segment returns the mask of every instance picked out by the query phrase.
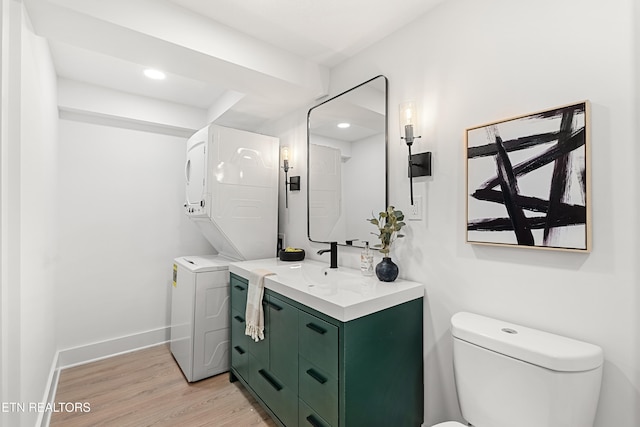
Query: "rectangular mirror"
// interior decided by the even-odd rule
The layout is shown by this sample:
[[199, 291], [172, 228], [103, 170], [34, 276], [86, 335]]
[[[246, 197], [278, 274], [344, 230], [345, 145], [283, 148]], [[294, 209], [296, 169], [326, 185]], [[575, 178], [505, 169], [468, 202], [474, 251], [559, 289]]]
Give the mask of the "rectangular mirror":
[[310, 109], [308, 113], [308, 205], [308, 236], [312, 242], [327, 242], [336, 241], [340, 244], [364, 247], [364, 242], [375, 238], [370, 233], [376, 229], [366, 220], [387, 208], [387, 77], [377, 76]]

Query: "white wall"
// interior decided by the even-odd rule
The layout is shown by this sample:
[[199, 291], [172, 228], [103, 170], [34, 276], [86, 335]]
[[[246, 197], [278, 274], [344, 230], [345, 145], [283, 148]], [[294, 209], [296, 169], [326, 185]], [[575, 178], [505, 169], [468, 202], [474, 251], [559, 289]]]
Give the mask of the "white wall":
[[[425, 283], [425, 426], [449, 419], [460, 419], [453, 382], [449, 321], [451, 314], [464, 309], [588, 341], [602, 346], [605, 353], [604, 375], [596, 427], [632, 427], [640, 425], [640, 293], [638, 289], [638, 208], [637, 87], [638, 36], [634, 32], [634, 3], [630, 0], [577, 0], [522, 2], [503, 0], [449, 0], [397, 33], [371, 47], [332, 71], [332, 94], [338, 93], [381, 73], [389, 78], [390, 143], [389, 174], [390, 203], [404, 209], [410, 204], [406, 174], [406, 150], [397, 133], [397, 104], [410, 98], [422, 103], [422, 139], [414, 145], [413, 152], [430, 151], [434, 152], [433, 178], [418, 179], [414, 191], [425, 199], [425, 220], [408, 224], [407, 238], [399, 241], [391, 256], [399, 263], [401, 277]], [[472, 126], [586, 99], [592, 102], [593, 252], [589, 254], [474, 246], [464, 243], [465, 201], [464, 130]], [[306, 248], [313, 259], [319, 246], [306, 241], [306, 194], [304, 190], [289, 199], [289, 208], [279, 223], [290, 245]], [[282, 141], [304, 155], [305, 111], [299, 111], [272, 125]], [[339, 248], [339, 262], [356, 268], [358, 250]]]
[[[3, 1], [3, 28], [10, 32], [3, 35], [3, 61], [9, 67], [3, 68], [2, 163], [2, 230], [3, 240], [2, 279], [2, 401], [28, 404], [42, 401], [47, 391], [47, 383], [56, 351], [53, 307], [56, 238], [54, 220], [56, 209], [57, 108], [55, 74], [46, 42], [33, 34], [20, 2]], [[2, 411], [1, 425], [33, 426], [41, 414], [33, 411], [14, 410], [10, 412]]]
[[[40, 402], [46, 392], [46, 385], [56, 348], [53, 299], [56, 291], [54, 283], [57, 239], [55, 223], [57, 196], [56, 180], [58, 143], [57, 138], [56, 77], [46, 41], [34, 35], [26, 26], [23, 33], [21, 131], [21, 246], [21, 368], [21, 402]], [[24, 415], [23, 425], [32, 425], [37, 413], [29, 412]]]
[[66, 120], [60, 120], [59, 182], [59, 272], [56, 282], [56, 302], [58, 347], [64, 349], [165, 329], [170, 323], [170, 296], [173, 258], [184, 255], [213, 253], [212, 248], [183, 213], [184, 193], [183, 181], [186, 139], [154, 133]]

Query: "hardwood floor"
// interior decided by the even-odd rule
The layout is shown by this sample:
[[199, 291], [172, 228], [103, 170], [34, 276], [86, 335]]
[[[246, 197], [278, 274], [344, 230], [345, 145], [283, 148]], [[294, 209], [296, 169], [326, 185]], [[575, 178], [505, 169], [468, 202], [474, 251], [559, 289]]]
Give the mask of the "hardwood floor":
[[68, 412], [64, 410], [52, 414], [50, 426], [78, 427], [99, 426], [137, 427], [146, 426], [212, 426], [217, 427], [276, 426], [263, 409], [238, 382], [230, 383], [227, 372], [195, 383], [188, 383], [175, 362], [167, 345], [158, 346], [63, 370], [60, 375], [56, 396], [56, 408], [72, 408], [74, 403], [80, 410]]

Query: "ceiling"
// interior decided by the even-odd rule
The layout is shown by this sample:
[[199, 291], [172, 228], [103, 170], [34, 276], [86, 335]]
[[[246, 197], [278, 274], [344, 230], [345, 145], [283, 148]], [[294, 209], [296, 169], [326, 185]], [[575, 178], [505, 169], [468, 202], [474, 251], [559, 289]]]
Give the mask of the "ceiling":
[[[24, 0], [35, 33], [48, 39], [58, 77], [207, 110], [209, 119], [223, 125], [252, 130], [266, 121], [280, 117], [327, 94], [330, 69], [425, 13], [443, 0], [260, 0]], [[164, 81], [151, 81], [141, 74], [146, 67], [161, 68], [168, 76]]]

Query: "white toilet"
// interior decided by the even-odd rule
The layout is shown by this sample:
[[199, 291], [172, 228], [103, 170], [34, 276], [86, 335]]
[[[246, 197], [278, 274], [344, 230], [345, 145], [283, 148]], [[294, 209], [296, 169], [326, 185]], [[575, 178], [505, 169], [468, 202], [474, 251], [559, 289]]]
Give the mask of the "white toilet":
[[[601, 348], [595, 345], [478, 315], [461, 312], [452, 317], [453, 352], [455, 381], [462, 415], [467, 422], [476, 427], [592, 427], [599, 397], [602, 373], [603, 353]], [[433, 427], [461, 427], [467, 425], [452, 421], [437, 424]]]

